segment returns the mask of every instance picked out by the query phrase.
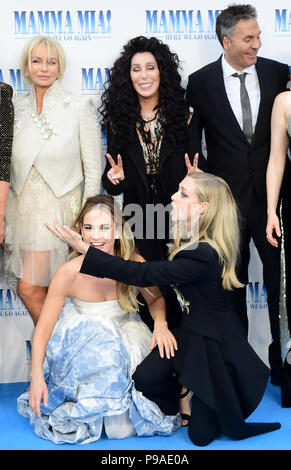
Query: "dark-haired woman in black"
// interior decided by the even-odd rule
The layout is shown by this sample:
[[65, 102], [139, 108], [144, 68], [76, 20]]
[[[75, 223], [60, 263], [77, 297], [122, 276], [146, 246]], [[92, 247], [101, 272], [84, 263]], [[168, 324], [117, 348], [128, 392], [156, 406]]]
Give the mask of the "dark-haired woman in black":
[[[176, 54], [171, 52], [168, 46], [157, 39], [140, 36], [133, 39], [128, 42], [110, 72], [110, 83], [102, 97], [101, 113], [107, 130], [107, 153], [109, 154], [103, 176], [103, 184], [107, 192], [113, 195], [124, 193], [124, 205], [135, 203], [145, 209], [147, 204], [170, 204], [172, 194], [177, 190], [178, 184], [186, 174], [185, 153], [192, 157], [199, 151], [200, 144], [195, 135], [191, 113], [184, 97], [185, 91], [181, 85], [181, 78], [179, 74], [179, 60]], [[165, 237], [159, 241], [156, 233], [153, 240], [137, 239], [138, 248], [147, 259], [157, 259], [165, 256]]]
[[[148, 209], [159, 203], [166, 207], [171, 201], [171, 195], [177, 191], [178, 185], [186, 174], [185, 153], [192, 159], [201, 146], [196, 136], [194, 126], [195, 112], [193, 116], [186, 102], [179, 72], [179, 60], [176, 54], [170, 51], [169, 47], [154, 37], [148, 38], [140, 36], [130, 40], [123, 48], [121, 55], [115, 62], [110, 72], [110, 83], [102, 97], [101, 113], [103, 117], [103, 123], [107, 130], [107, 162], [103, 175], [103, 184], [106, 191], [112, 195], [123, 194], [123, 205], [136, 204], [143, 215], [140, 222], [142, 226], [132, 228], [136, 238], [136, 244], [142, 256], [148, 260], [164, 259], [167, 255], [168, 229], [169, 221], [166, 217], [164, 232], [163, 225], [157, 228], [157, 220]], [[169, 289], [163, 292], [170, 307], [169, 322], [172, 327], [175, 322], [178, 306], [173, 292]]]

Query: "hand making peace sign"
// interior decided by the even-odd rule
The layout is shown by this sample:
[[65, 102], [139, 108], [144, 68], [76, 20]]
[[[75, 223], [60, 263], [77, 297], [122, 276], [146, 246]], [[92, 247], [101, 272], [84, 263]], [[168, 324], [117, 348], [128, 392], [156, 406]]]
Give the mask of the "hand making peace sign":
[[196, 153], [193, 160], [193, 164], [191, 164], [188, 154], [186, 152], [185, 157], [185, 163], [189, 174], [190, 173], [197, 172], [201, 172], [203, 171], [199, 169], [198, 166], [199, 153]]
[[117, 155], [117, 165], [111, 155], [107, 152], [106, 156], [111, 166], [111, 169], [107, 172], [107, 176], [111, 183], [115, 185], [119, 184], [119, 182], [125, 179], [123, 168], [122, 159], [120, 154]]
[[[120, 154], [117, 155], [117, 164], [114, 160], [111, 155], [107, 152], [106, 156], [112, 168], [107, 172], [107, 176], [111, 183], [115, 185], [119, 184], [119, 182], [125, 179], [123, 168], [122, 159]], [[196, 153], [193, 160], [193, 164], [191, 164], [188, 154], [186, 152], [185, 157], [185, 162], [187, 169], [189, 173], [194, 172], [199, 172], [203, 171], [198, 168], [198, 163], [199, 155], [200, 154]]]

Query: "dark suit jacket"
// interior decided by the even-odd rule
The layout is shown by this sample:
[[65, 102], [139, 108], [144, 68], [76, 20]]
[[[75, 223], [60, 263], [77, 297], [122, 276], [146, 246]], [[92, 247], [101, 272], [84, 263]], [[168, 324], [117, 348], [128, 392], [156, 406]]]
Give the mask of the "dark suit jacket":
[[13, 134], [14, 118], [14, 110], [12, 102], [12, 98], [13, 90], [11, 86], [0, 81], [0, 180], [10, 182], [10, 167], [12, 147]]
[[207, 170], [226, 180], [230, 187], [242, 214], [246, 217], [253, 191], [255, 191], [262, 202], [266, 207], [266, 170], [268, 162], [270, 149], [270, 120], [273, 103], [277, 94], [285, 90], [289, 75], [289, 69], [287, 65], [271, 60], [258, 57], [256, 67], [260, 86], [261, 98], [257, 122], [251, 145], [250, 146], [233, 112], [226, 93], [221, 62], [221, 57], [216, 61], [206, 66], [190, 75], [187, 90], [187, 97], [189, 104], [193, 107], [196, 114], [197, 131], [200, 136], [204, 128], [207, 151]]

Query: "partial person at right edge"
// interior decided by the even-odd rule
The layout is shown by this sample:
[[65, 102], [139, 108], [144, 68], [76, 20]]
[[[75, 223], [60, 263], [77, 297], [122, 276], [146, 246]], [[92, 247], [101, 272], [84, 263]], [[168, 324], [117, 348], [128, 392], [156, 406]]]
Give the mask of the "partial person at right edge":
[[[289, 333], [290, 334], [291, 329], [290, 282], [291, 278], [290, 247], [290, 237], [291, 233], [290, 210], [291, 193], [290, 191], [291, 165], [290, 158], [287, 157], [287, 149], [290, 144], [291, 134], [291, 95], [290, 91], [285, 91], [277, 96], [274, 102], [271, 123], [271, 149], [267, 172], [268, 219], [266, 229], [267, 239], [269, 243], [280, 251], [282, 263], [281, 273], [283, 284], [283, 294], [286, 300], [286, 305]], [[281, 388], [281, 399], [282, 407], [291, 407], [291, 348], [284, 359], [283, 374]], [[280, 204], [282, 200], [282, 226], [280, 226]], [[282, 344], [282, 354], [284, 348], [289, 345]], [[283, 233], [282, 244], [279, 241]]]
[[[266, 172], [270, 150], [270, 122], [272, 107], [276, 95], [285, 90], [289, 75], [289, 66], [275, 61], [257, 56], [261, 46], [260, 31], [255, 8], [250, 5], [232, 5], [221, 11], [217, 18], [216, 27], [217, 36], [224, 50], [222, 56], [216, 61], [191, 74], [188, 81], [187, 94], [188, 102], [194, 108], [200, 134], [204, 129], [207, 151], [207, 171], [223, 178], [229, 185], [240, 210], [242, 218], [240, 253], [241, 257], [237, 272], [240, 282], [246, 286], [248, 282], [248, 269], [250, 258], [249, 242], [253, 239], [263, 265], [263, 278], [268, 296], [268, 307], [271, 333], [273, 341], [269, 346], [269, 361], [271, 369], [271, 382], [277, 385], [281, 384], [282, 364], [280, 342], [279, 307], [280, 279], [280, 261], [279, 252], [267, 242], [265, 233], [267, 204], [266, 189]], [[234, 289], [233, 298], [235, 308], [248, 334], [248, 322], [246, 298], [246, 287]]]

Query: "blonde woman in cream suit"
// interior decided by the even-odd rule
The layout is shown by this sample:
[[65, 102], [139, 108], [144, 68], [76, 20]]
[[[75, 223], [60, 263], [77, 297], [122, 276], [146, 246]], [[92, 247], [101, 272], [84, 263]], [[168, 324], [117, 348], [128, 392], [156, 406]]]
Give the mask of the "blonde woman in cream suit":
[[27, 42], [22, 54], [21, 65], [22, 76], [31, 90], [14, 100], [15, 122], [11, 172], [11, 188], [8, 196], [5, 241], [10, 253], [6, 257], [6, 270], [9, 279], [11, 272], [17, 279], [17, 292], [36, 324], [51, 279], [58, 267], [66, 261], [68, 252], [64, 242], [55, 242], [55, 237], [45, 228], [45, 222], [62, 220], [64, 224], [71, 226], [83, 203], [87, 198], [95, 195], [101, 191], [101, 139], [100, 130], [91, 99], [77, 97], [67, 93], [61, 88], [60, 83], [65, 67], [64, 51], [58, 42], [50, 38], [38, 37]]

